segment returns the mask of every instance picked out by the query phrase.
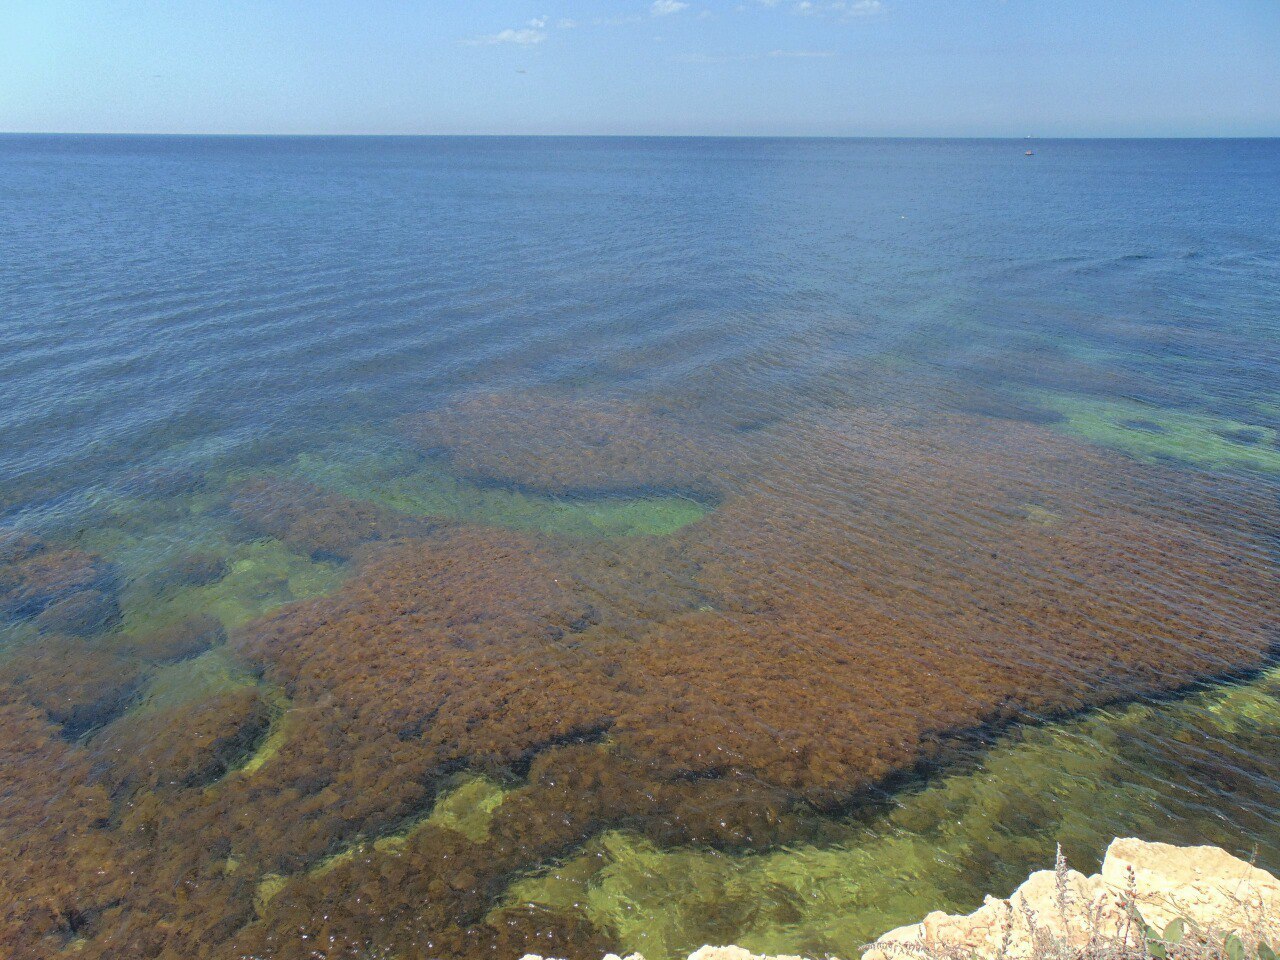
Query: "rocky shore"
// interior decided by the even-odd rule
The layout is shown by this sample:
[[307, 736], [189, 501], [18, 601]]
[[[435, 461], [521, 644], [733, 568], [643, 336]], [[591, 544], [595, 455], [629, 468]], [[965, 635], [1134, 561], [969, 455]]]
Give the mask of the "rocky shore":
[[[982, 907], [968, 915], [929, 914], [919, 922], [887, 932], [863, 951], [863, 960], [891, 960], [896, 957], [1025, 960], [1042, 957], [1160, 957], [1184, 952], [1188, 957], [1234, 956], [1275, 960], [1270, 948], [1280, 945], [1280, 879], [1214, 846], [1181, 847], [1124, 837], [1110, 843], [1100, 873], [1086, 876], [1059, 863], [1055, 869], [1035, 872], [1006, 900], [988, 896]], [[798, 957], [757, 955], [739, 946], [703, 946], [687, 960], [802, 960]], [[527, 955], [522, 960], [544, 960], [536, 955]], [[624, 960], [645, 960], [636, 953]], [[622, 960], [611, 954], [603, 960]]]

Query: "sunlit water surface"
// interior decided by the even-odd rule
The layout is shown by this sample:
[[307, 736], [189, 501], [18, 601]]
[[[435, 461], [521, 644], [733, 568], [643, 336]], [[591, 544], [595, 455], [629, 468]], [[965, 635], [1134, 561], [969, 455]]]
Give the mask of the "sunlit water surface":
[[934, 908], [969, 910], [1064, 850], [1076, 867], [1092, 868], [1112, 835], [1219, 844], [1280, 869], [1280, 234], [1280, 142], [599, 140], [4, 137], [0, 139], [0, 866], [0, 954], [20, 958], [595, 957], [609, 950], [668, 960], [709, 941], [848, 959], [867, 939]]

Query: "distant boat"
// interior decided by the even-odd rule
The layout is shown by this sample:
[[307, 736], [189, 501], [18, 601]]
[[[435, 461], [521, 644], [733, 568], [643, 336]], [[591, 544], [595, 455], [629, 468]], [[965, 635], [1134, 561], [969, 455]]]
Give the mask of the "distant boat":
[[1025, 156], [1029, 157], [1034, 155], [1034, 151], [1032, 150], [1026, 150], [1024, 154], [1024, 156]]

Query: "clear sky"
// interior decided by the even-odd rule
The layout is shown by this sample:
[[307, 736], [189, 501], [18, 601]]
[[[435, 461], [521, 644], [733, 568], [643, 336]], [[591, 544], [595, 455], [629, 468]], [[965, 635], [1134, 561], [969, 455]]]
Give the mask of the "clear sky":
[[750, 134], [1004, 136], [1280, 136], [1280, 0], [456, 0], [0, 0], [0, 130], [100, 132]]

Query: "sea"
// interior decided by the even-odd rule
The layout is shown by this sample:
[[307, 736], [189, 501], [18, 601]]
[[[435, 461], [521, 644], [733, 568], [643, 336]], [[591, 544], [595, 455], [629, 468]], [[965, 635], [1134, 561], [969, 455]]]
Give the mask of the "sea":
[[1280, 854], [1280, 140], [522, 138], [1, 135], [0, 166], [0, 955], [25, 958], [596, 958], [608, 952], [677, 960], [704, 943], [847, 960], [877, 935], [936, 909], [967, 912], [1062, 856], [1087, 874], [1115, 836], [1218, 845], [1276, 871]]

